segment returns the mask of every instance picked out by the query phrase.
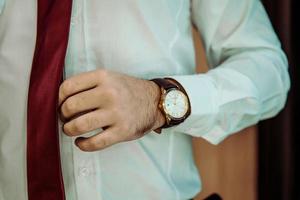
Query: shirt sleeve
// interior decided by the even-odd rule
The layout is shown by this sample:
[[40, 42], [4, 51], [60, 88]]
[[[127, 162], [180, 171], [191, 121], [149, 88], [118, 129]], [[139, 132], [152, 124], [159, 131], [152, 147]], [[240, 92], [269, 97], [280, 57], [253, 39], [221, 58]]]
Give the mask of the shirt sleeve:
[[259, 0], [192, 0], [192, 21], [200, 32], [203, 40], [210, 69], [206, 74], [182, 75], [171, 76], [183, 85], [189, 96], [192, 110], [190, 116], [182, 123], [169, 129], [198, 137], [202, 137], [211, 143], [217, 144], [229, 135], [251, 125], [255, 124], [260, 120], [273, 117], [284, 107], [290, 85], [290, 81], [287, 68], [287, 60], [279, 41], [272, 27], [264, 8]]

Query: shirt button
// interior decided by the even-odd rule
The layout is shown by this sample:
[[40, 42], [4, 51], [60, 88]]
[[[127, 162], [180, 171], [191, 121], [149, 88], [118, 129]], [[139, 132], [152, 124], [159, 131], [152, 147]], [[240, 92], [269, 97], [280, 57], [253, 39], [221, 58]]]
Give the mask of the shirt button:
[[87, 167], [84, 167], [80, 168], [79, 172], [79, 176], [80, 176], [84, 177], [89, 176], [90, 172], [90, 171]]

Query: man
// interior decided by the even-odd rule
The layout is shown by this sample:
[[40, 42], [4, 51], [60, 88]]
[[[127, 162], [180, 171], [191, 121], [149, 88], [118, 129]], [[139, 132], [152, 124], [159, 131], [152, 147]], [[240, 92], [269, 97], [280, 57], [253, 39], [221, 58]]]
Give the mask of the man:
[[[201, 183], [192, 157], [191, 136], [202, 137], [214, 144], [218, 144], [227, 136], [261, 120], [275, 116], [284, 106], [289, 88], [289, 80], [286, 57], [274, 32], [261, 2], [257, 0], [199, 0], [133, 1], [73, 0], [71, 22], [64, 68], [65, 79], [57, 91], [60, 118], [59, 125], [60, 149], [61, 163], [65, 196], [67, 200], [170, 199], [191, 199], [200, 191]], [[0, 132], [0, 200], [33, 199], [29, 194], [36, 191], [30, 177], [35, 175], [31, 168], [27, 169], [33, 156], [30, 150], [35, 147], [34, 142], [28, 136], [32, 128], [41, 124], [38, 117], [43, 118], [45, 114], [42, 109], [32, 114], [37, 91], [31, 89], [33, 74], [37, 72], [34, 63], [39, 50], [35, 48], [37, 31], [37, 0], [0, 0]], [[203, 38], [210, 68], [209, 72], [202, 74], [195, 74], [194, 52], [191, 29], [194, 23]], [[39, 192], [40, 199], [53, 199], [48, 194], [52, 195], [56, 191], [46, 187], [49, 181], [45, 179], [45, 188]], [[49, 170], [59, 165], [49, 162]], [[38, 116], [34, 122], [30, 119], [32, 115]], [[45, 152], [40, 150], [41, 160]], [[45, 74], [37, 76], [43, 80]]]

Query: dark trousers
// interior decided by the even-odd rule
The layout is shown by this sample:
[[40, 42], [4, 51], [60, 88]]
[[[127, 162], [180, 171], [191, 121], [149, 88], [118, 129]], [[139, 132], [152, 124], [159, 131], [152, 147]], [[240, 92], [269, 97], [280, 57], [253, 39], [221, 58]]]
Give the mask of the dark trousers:
[[[213, 194], [209, 196], [204, 199], [205, 200], [222, 200], [222, 198], [217, 194]], [[189, 199], [192, 200], [194, 199]]]

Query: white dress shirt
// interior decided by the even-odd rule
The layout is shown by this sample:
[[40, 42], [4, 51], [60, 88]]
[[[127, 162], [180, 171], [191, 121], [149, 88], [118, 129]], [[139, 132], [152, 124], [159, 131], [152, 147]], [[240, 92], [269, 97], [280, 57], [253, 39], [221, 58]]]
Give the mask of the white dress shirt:
[[[60, 128], [60, 140], [63, 174], [67, 200], [182, 200], [191, 198], [201, 190], [201, 184], [192, 154], [191, 136], [202, 137], [215, 145], [227, 136], [259, 121], [274, 116], [283, 108], [290, 85], [287, 69], [287, 61], [262, 5], [259, 0], [118, 0], [74, 0], [68, 49], [65, 64], [65, 78], [83, 72], [103, 68], [120, 72], [146, 79], [158, 77], [173, 77], [183, 85], [190, 97], [192, 112], [184, 123], [162, 131], [161, 135], [151, 132], [142, 138], [134, 141], [117, 144], [104, 150], [91, 153], [83, 152], [74, 145], [74, 139], [63, 134]], [[0, 0], [0, 200], [27, 200], [26, 151], [26, 131], [27, 97], [32, 60], [35, 46], [37, 6], [35, 0]], [[192, 23], [196, 26], [201, 33], [204, 43], [210, 69], [207, 74], [195, 74], [195, 60], [192, 35]], [[87, 134], [96, 134], [98, 130]]]

